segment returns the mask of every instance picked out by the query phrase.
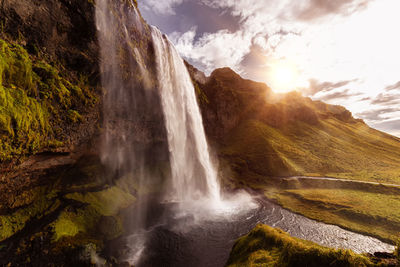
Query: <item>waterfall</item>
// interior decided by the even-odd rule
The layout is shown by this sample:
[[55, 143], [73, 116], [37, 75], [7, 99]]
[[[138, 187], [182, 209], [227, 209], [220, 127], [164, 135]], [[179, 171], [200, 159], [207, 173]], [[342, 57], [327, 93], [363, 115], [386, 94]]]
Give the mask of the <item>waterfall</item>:
[[[132, 2], [130, 6], [120, 1], [96, 0], [96, 23], [98, 30], [101, 63], [100, 67], [101, 73], [101, 82], [104, 89], [103, 104], [103, 131], [100, 149], [101, 159], [107, 170], [106, 177], [111, 181], [122, 179], [129, 180], [124, 182], [129, 185], [126, 190], [139, 192], [144, 191], [156, 184], [162, 183], [162, 178], [159, 173], [149, 170], [155, 160], [162, 161], [163, 155], [161, 139], [165, 132], [164, 127], [156, 125], [152, 122], [157, 121], [162, 125], [163, 114], [153, 107], [161, 106], [158, 95], [152, 87], [150, 74], [146, 69], [144, 61], [136, 47], [132, 45], [134, 41], [132, 35], [133, 30], [141, 35], [145, 31], [144, 26], [137, 11]], [[135, 213], [131, 218], [129, 222], [133, 231], [142, 229], [147, 225], [148, 201], [146, 194], [137, 193], [137, 204], [135, 208]], [[164, 160], [169, 160], [167, 155]]]
[[195, 90], [188, 72], [182, 59], [168, 39], [156, 28], [152, 26], [152, 36], [156, 57], [159, 89], [168, 136], [168, 143], [170, 155], [172, 178], [171, 190], [168, 195], [170, 199], [182, 203], [195, 201], [205, 197], [217, 202], [220, 201], [219, 185], [217, 179], [217, 173], [210, 159], [209, 150], [203, 126], [202, 117], [196, 99]]
[[[101, 61], [101, 79], [105, 92], [103, 99], [104, 113], [103, 128], [104, 132], [101, 150], [102, 161], [107, 168], [112, 179], [129, 176], [136, 180], [138, 190], [150, 181], [159, 182], [161, 177], [155, 177], [151, 170], [155, 157], [160, 157], [161, 152], [157, 150], [158, 144], [154, 144], [154, 139], [164, 140], [166, 159], [170, 165], [170, 179], [160, 193], [166, 202], [178, 202], [180, 206], [206, 199], [214, 203], [220, 203], [220, 192], [216, 170], [212, 163], [194, 88], [189, 74], [182, 59], [168, 39], [156, 27], [148, 27], [142, 20], [132, 1], [130, 5], [125, 2], [106, 0], [98, 0], [96, 6], [96, 20], [99, 38]], [[139, 52], [138, 41], [146, 36], [146, 45], [154, 47], [154, 54]], [[140, 203], [144, 203], [137, 217], [145, 217], [147, 212], [146, 201], [140, 198]], [[145, 224], [144, 220], [136, 218], [135, 227]]]
[[[211, 160], [200, 111], [198, 106], [194, 87], [183, 60], [168, 39], [159, 30], [144, 23], [132, 1], [96, 0], [96, 23], [98, 30], [101, 64], [101, 81], [105, 92], [103, 99], [103, 133], [101, 145], [101, 159], [107, 170], [106, 176], [113, 182], [123, 178], [133, 182], [137, 198], [130, 223], [130, 235], [125, 237], [129, 251], [126, 259], [135, 265], [144, 253], [151, 229], [161, 222], [162, 218], [155, 222], [150, 217], [155, 214], [152, 209], [156, 201], [157, 207], [167, 207], [169, 217], [178, 218], [182, 217], [206, 219], [217, 216], [230, 214], [237, 209], [248, 210], [248, 205], [241, 204], [251, 202], [247, 194], [237, 194], [221, 201], [217, 172]], [[154, 171], [166, 162], [166, 173]], [[198, 220], [187, 220], [193, 224]], [[131, 193], [133, 188], [127, 188]], [[147, 193], [152, 190], [152, 194]]]

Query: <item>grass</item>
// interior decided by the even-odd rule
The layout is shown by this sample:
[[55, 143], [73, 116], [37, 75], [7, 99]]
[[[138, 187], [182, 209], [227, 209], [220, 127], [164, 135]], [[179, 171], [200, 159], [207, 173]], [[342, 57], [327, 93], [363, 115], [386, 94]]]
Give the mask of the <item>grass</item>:
[[374, 236], [391, 243], [395, 244], [400, 236], [400, 196], [397, 194], [392, 194], [373, 192], [369, 192], [351, 189], [295, 189], [285, 190], [275, 194], [275, 199], [284, 207], [313, 219], [336, 225], [359, 232]]
[[126, 208], [130, 205], [135, 201], [135, 197], [119, 188], [115, 186], [99, 192], [85, 193], [86, 194], [78, 193], [69, 194], [65, 197], [72, 199], [88, 204], [96, 210], [100, 214], [104, 216], [110, 216], [115, 215], [118, 210]]
[[227, 128], [225, 135], [217, 140], [220, 155], [229, 162], [238, 173], [251, 172], [255, 174], [267, 176], [286, 176], [297, 175], [330, 176], [351, 179], [389, 183], [400, 183], [400, 139], [371, 128], [361, 120], [353, 118], [351, 113], [343, 107], [312, 100], [294, 92], [283, 95], [276, 95], [265, 85], [243, 79], [232, 71], [228, 69], [219, 69], [214, 72], [205, 84], [198, 84], [203, 93], [198, 96], [205, 95], [209, 101], [205, 103], [200, 102], [205, 109], [211, 109], [215, 115], [212, 119], [211, 127]]
[[242, 237], [235, 243], [226, 266], [231, 267], [241, 267], [250, 266], [259, 267], [263, 266], [267, 267], [280, 266], [278, 267], [301, 266], [315, 267], [326, 266], [355, 266], [359, 267], [364, 266], [386, 266], [384, 265], [374, 264], [369, 258], [363, 255], [356, 254], [350, 250], [334, 249], [323, 247], [314, 243], [293, 237], [279, 229], [259, 224], [250, 233]]
[[246, 168], [258, 174], [273, 176], [308, 175], [317, 176], [326, 176], [387, 183], [400, 183], [400, 140], [372, 129], [360, 122], [352, 124], [345, 124], [335, 118], [321, 121], [317, 126], [298, 121], [279, 129], [257, 120], [249, 120], [242, 123], [226, 138], [225, 145], [221, 152], [223, 156], [229, 157], [234, 165], [240, 165], [242, 169]]

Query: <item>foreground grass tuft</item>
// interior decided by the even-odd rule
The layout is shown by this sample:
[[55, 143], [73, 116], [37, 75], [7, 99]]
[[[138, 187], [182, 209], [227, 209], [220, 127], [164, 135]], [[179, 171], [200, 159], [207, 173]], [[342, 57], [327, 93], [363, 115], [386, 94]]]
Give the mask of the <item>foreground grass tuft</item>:
[[340, 267], [345, 266], [353, 267], [372, 266], [386, 266], [374, 264], [367, 256], [357, 254], [349, 250], [326, 248], [311, 242], [292, 237], [282, 230], [273, 228], [265, 225], [259, 224], [248, 234], [242, 237], [235, 243], [226, 266], [231, 267], [260, 266], [275, 266], [280, 267], [303, 266], [311, 267], [332, 266]]

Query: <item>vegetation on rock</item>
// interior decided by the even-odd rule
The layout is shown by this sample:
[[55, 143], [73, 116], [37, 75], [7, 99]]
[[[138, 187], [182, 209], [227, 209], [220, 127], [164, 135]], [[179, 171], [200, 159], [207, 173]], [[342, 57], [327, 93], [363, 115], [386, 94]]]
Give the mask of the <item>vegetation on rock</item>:
[[347, 266], [361, 267], [362, 266], [387, 266], [394, 263], [377, 262], [363, 255], [356, 254], [349, 250], [326, 248], [311, 242], [292, 237], [286, 233], [279, 229], [275, 229], [265, 225], [259, 224], [250, 233], [242, 237], [235, 243], [226, 266], [232, 267], [257, 266], [277, 266], [281, 267], [300, 266], [318, 267], [323, 266], [334, 266], [338, 267]]
[[23, 47], [0, 39], [0, 133], [1, 137], [0, 146], [0, 161], [9, 160], [25, 154], [30, 154], [62, 145], [67, 139], [61, 125], [65, 122], [69, 124], [78, 122], [81, 116], [77, 110], [82, 106], [94, 104], [96, 98], [94, 94], [89, 91], [88, 87], [79, 81], [72, 83], [62, 76], [58, 69], [35, 56], [31, 56]]

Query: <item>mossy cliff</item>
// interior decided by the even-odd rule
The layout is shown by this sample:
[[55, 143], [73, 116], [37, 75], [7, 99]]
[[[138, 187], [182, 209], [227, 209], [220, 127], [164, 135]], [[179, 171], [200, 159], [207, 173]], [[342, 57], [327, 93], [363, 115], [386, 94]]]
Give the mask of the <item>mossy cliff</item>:
[[[100, 95], [98, 57], [98, 48], [94, 15], [94, 5], [88, 1], [22, 1], [6, 0], [1, 2], [0, 11], [1, 38], [0, 71], [1, 111], [0, 118], [2, 141], [0, 149], [0, 162], [4, 161], [16, 163], [16, 159], [23, 161], [24, 156], [45, 151], [72, 151], [74, 147], [79, 147], [83, 144], [87, 144], [97, 129], [100, 109]], [[1, 165], [9, 168], [9, 163]]]
[[[95, 262], [101, 263], [102, 259], [98, 255], [106, 241], [121, 236], [127, 222], [125, 212], [135, 202], [137, 193], [141, 190], [134, 181], [135, 172], [121, 177], [109, 177], [99, 158], [99, 143], [102, 127], [102, 89], [100, 83], [99, 48], [96, 31], [94, 1], [74, 0], [70, 1], [56, 0], [25, 1], [5, 0], [0, 2], [0, 204], [0, 265], [18, 266], [22, 265], [43, 266], [51, 265], [66, 266], [77, 264], [89, 265]], [[128, 61], [136, 56], [128, 51], [135, 49], [146, 66], [152, 66], [152, 52], [148, 48], [151, 41], [148, 27], [145, 23], [141, 31], [135, 28], [129, 29], [134, 41], [121, 49], [121, 57]], [[134, 83], [143, 80], [138, 69], [126, 70], [127, 77]], [[119, 5], [125, 9], [132, 9], [132, 4], [137, 5], [136, 1], [118, 1]], [[139, 142], [152, 138], [144, 136]], [[146, 125], [141, 127], [159, 127]], [[158, 169], [154, 164], [152, 170]]]
[[82, 108], [86, 106], [93, 107], [98, 100], [96, 93], [90, 90], [84, 79], [68, 81], [66, 77], [61, 76], [63, 66], [53, 66], [36, 56], [29, 55], [27, 51], [20, 45], [0, 39], [0, 133], [1, 137], [0, 150], [0, 161], [12, 160], [18, 157], [35, 153], [45, 150], [51, 150], [65, 145], [69, 140], [65, 128], [70, 128], [79, 123], [83, 118], [80, 113], [88, 113]]

